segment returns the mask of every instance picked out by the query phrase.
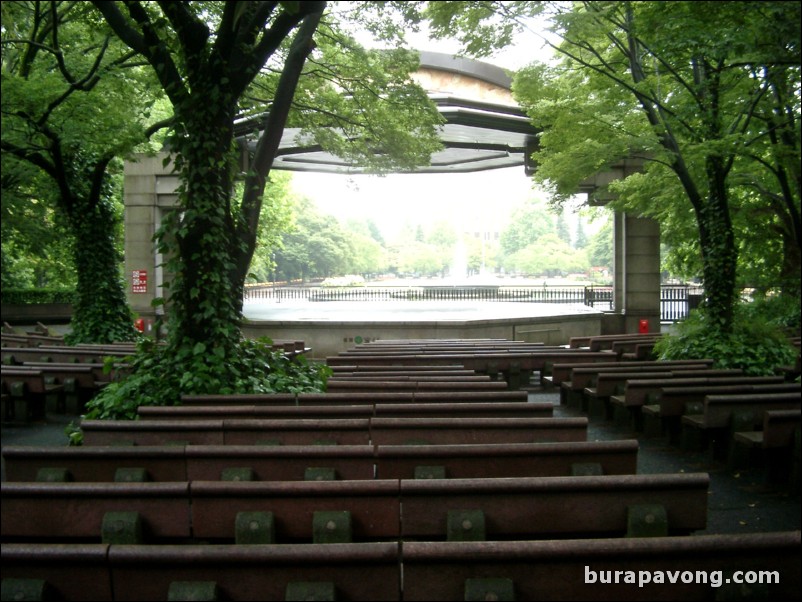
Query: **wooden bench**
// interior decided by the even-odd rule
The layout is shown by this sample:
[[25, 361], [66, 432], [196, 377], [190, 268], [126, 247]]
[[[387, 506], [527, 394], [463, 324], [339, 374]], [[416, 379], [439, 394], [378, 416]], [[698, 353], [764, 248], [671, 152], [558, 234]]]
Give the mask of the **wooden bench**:
[[[733, 582], [734, 572], [739, 571], [738, 579], [757, 578], [756, 572], [764, 572], [765, 578], [774, 578], [771, 584], [749, 586], [750, 592], [771, 600], [798, 599], [800, 588], [800, 531], [789, 532], [625, 539], [581, 539], [538, 541], [468, 542], [405, 542], [403, 548], [404, 601], [439, 601], [473, 599], [559, 600], [682, 600], [742, 599], [741, 587]], [[515, 598], [504, 597], [512, 591]]]
[[587, 440], [587, 418], [580, 418], [374, 418], [370, 420], [370, 434], [372, 442], [377, 445], [438, 444], [532, 443]]
[[758, 430], [736, 431], [733, 437], [733, 456], [730, 461], [739, 466], [762, 466], [767, 473], [768, 479], [771, 483], [781, 483], [788, 482], [795, 491], [799, 492], [800, 482], [800, 428], [802, 424], [802, 412], [799, 408], [790, 410], [769, 410], [764, 412], [762, 428]]
[[57, 383], [55, 377], [46, 375], [43, 371], [34, 369], [3, 365], [0, 371], [3, 395], [2, 419], [3, 423], [14, 423], [25, 424], [33, 421], [44, 420], [49, 400], [55, 398], [52, 403], [57, 404], [65, 387]]
[[408, 391], [500, 391], [507, 390], [507, 382], [486, 380], [475, 381], [451, 380], [402, 380], [340, 379], [335, 378], [327, 380], [326, 387], [327, 392], [340, 393], [350, 393], [375, 391], [379, 392]]
[[498, 390], [500, 391], [417, 391], [395, 392], [320, 393], [278, 394], [252, 394], [188, 395], [182, 396], [181, 401], [183, 406], [212, 406], [228, 404], [235, 405], [261, 405], [280, 406], [295, 405], [299, 406], [384, 404], [421, 403], [494, 403], [525, 402], [529, 399], [526, 391]]
[[131, 354], [121, 350], [116, 351], [93, 348], [86, 348], [62, 346], [42, 346], [38, 347], [16, 348], [2, 348], [2, 364], [19, 364], [29, 362], [83, 363], [103, 363], [104, 359], [108, 357], [116, 358], [122, 361]]
[[84, 435], [84, 445], [113, 445], [118, 444], [151, 445], [180, 444], [203, 445], [312, 445], [316, 444], [365, 445], [370, 444], [370, 418], [320, 420], [310, 419], [283, 419], [155, 420], [118, 421], [108, 420], [83, 420], [80, 425]]
[[[630, 508], [648, 505], [661, 506], [666, 514], [668, 533], [686, 534], [706, 527], [709, 475], [686, 473], [653, 475], [620, 475], [499, 479], [401, 480], [401, 495], [403, 507], [401, 534], [405, 541], [442, 538], [449, 533], [449, 522], [455, 515], [465, 511], [480, 510], [484, 518], [487, 539], [495, 540], [564, 537], [580, 534], [584, 536], [614, 537], [627, 535]], [[477, 519], [465, 519], [477, 526]], [[463, 528], [463, 522], [458, 519], [457, 528]]]
[[138, 513], [146, 523], [143, 527], [148, 539], [180, 541], [193, 536], [190, 509], [190, 482], [87, 483], [17, 483], [3, 482], [0, 486], [3, 506], [0, 521], [3, 541], [38, 540], [51, 542], [77, 540], [99, 541], [104, 532], [104, 518], [109, 513]]
[[[429, 540], [537, 538], [580, 534], [612, 538], [632, 534], [637, 515], [645, 505], [653, 509], [638, 528], [648, 528], [649, 522], [661, 521], [661, 529], [669, 534], [689, 533], [706, 527], [709, 478], [707, 473], [688, 474], [575, 476], [473, 479], [310, 481], [198, 481], [163, 483], [2, 483], [2, 538], [4, 543], [25, 540], [69, 541], [79, 539], [118, 544], [123, 536], [128, 543], [197, 541], [237, 542], [239, 513], [272, 513], [274, 519], [273, 536], [276, 542], [335, 542], [425, 539]], [[333, 513], [320, 525], [320, 513]], [[334, 523], [329, 534], [328, 520]]]
[[634, 359], [638, 346], [647, 346], [653, 349], [654, 344], [663, 336], [658, 334], [656, 335], [645, 335], [641, 337], [613, 340], [608, 349], [620, 359], [624, 359], [626, 353]]
[[660, 333], [621, 333], [618, 334], [578, 336], [570, 337], [568, 347], [574, 349], [579, 349], [586, 348], [592, 351], [596, 351], [611, 350], [614, 343], [631, 341], [650, 340], [661, 337]]
[[639, 342], [634, 344], [634, 349], [623, 351], [620, 356], [620, 360], [627, 361], [656, 360], [655, 348], [657, 341], [651, 342]]
[[139, 470], [140, 478], [151, 481], [163, 482], [188, 480], [184, 445], [145, 446], [74, 446], [62, 447], [25, 445], [21, 446], [3, 446], [2, 451], [6, 480], [12, 482], [50, 481], [111, 482], [130, 478]]
[[600, 362], [587, 362], [558, 364], [554, 364], [551, 370], [551, 374], [543, 379], [545, 384], [549, 386], [559, 386], [564, 382], [571, 381], [573, 371], [581, 369], [590, 368], [602, 369], [609, 368], [637, 368], [653, 366], [681, 366], [692, 365], [701, 368], [712, 368], [714, 360], [710, 359], [694, 360], [645, 360], [629, 361], [625, 362], [620, 360], [609, 361], [608, 357], [608, 361]]
[[798, 384], [785, 382], [780, 376], [737, 376], [700, 379], [679, 379], [660, 381], [628, 381], [626, 396], [610, 398], [615, 407], [629, 406], [640, 407], [640, 416], [644, 433], [648, 436], [668, 436], [671, 442], [675, 443], [679, 441], [681, 418], [688, 404], [702, 404], [707, 394], [743, 394], [753, 392], [789, 392], [800, 389]]
[[598, 372], [593, 378], [592, 386], [586, 387], [583, 391], [582, 409], [594, 418], [612, 419], [612, 408], [610, 404], [610, 397], [625, 392], [628, 380], [657, 380], [700, 377], [704, 378], [723, 377], [734, 377], [742, 374], [741, 369], [711, 369], [679, 368], [675, 367], [667, 370], [639, 371], [624, 371], [614, 370]]
[[619, 440], [596, 442], [581, 441], [576, 442], [466, 445], [381, 445], [376, 447], [376, 478], [382, 479], [395, 478], [401, 479], [424, 478], [512, 478], [542, 476], [564, 476], [584, 474], [636, 474], [638, 444], [636, 440]]
[[331, 378], [365, 378], [382, 379], [424, 378], [445, 377], [449, 378], [464, 377], [477, 377], [487, 379], [488, 375], [476, 375], [476, 373], [470, 370], [460, 368], [456, 369], [438, 369], [438, 367], [433, 367], [421, 370], [400, 368], [393, 370], [385, 370], [380, 367], [373, 367], [376, 369], [356, 370], [351, 370], [333, 369]]
[[94, 544], [7, 544], [2, 546], [4, 590], [10, 599], [18, 599], [27, 581], [38, 581], [55, 598], [69, 600], [165, 600], [182, 585], [191, 591], [222, 592], [231, 600], [282, 600], [301, 583], [317, 582], [336, 592], [339, 599], [448, 601], [468, 599], [505, 599], [510, 592], [519, 600], [551, 599], [588, 600], [678, 599], [707, 602], [714, 594], [724, 599], [741, 597], [734, 579], [764, 577], [771, 584], [749, 586], [765, 599], [786, 600], [797, 599], [800, 588], [800, 532], [790, 532], [623, 539], [577, 539], [534, 541], [464, 542], [378, 542], [342, 544], [192, 545], [181, 546]]
[[560, 387], [560, 405], [566, 405], [581, 401], [584, 389], [593, 385], [597, 376], [601, 372], [647, 372], [681, 370], [701, 370], [712, 369], [713, 360], [688, 361], [680, 360], [672, 361], [610, 362], [584, 363], [579, 363], [574, 366], [570, 364], [556, 364], [551, 375], [546, 382], [550, 385]]
[[315, 419], [338, 418], [401, 417], [549, 417], [553, 415], [553, 405], [549, 402], [522, 402], [470, 403], [419, 403], [397, 404], [388, 403], [349, 405], [260, 406], [256, 405], [220, 406], [140, 406], [137, 411], [139, 418], [156, 420], [163, 419], [253, 418], [310, 418]]
[[64, 345], [63, 337], [57, 336], [50, 336], [39, 333], [15, 333], [13, 334], [2, 334], [0, 337], [0, 344], [3, 348], [26, 347], [36, 347], [42, 345]]
[[491, 443], [521, 443], [587, 440], [587, 418], [377, 418], [333, 419], [322, 420], [308, 419], [239, 419], [139, 420], [135, 421], [85, 420], [81, 422], [85, 445], [163, 445], [170, 444], [215, 445], [297, 445], [330, 444], [344, 445], [391, 444], [397, 445], [409, 442], [440, 444]]
[[684, 449], [697, 450], [709, 447], [716, 457], [726, 457], [730, 450], [733, 433], [746, 430], [754, 430], [762, 424], [764, 411], [783, 409], [799, 409], [802, 402], [802, 393], [798, 392], [790, 393], [767, 393], [739, 395], [709, 395], [705, 397], [700, 413], [696, 414], [685, 413], [682, 417], [681, 445]]
[[67, 363], [34, 362], [3, 369], [12, 369], [18, 372], [27, 371], [43, 375], [47, 382], [54, 385], [60, 385], [59, 395], [51, 394], [46, 396], [46, 411], [51, 413], [78, 415], [83, 412], [84, 404], [109, 382], [108, 376], [105, 381], [98, 381], [98, 373], [102, 373], [102, 369], [98, 369], [96, 364], [91, 365]]
[[331, 356], [326, 359], [327, 366], [362, 365], [387, 366], [391, 365], [413, 367], [417, 365], [460, 364], [465, 368], [494, 377], [503, 377], [512, 389], [528, 382], [533, 372], [548, 373], [552, 364], [559, 362], [573, 362], [598, 360], [610, 358], [599, 353], [558, 348], [534, 350], [524, 352], [512, 351], [461, 353], [369, 355]]
[[19, 599], [37, 585], [46, 592], [40, 599], [87, 600], [137, 600], [203, 599], [257, 600], [314, 599], [328, 599], [336, 593], [337, 599], [356, 600], [401, 600], [400, 544], [396, 542], [342, 544], [209, 545], [203, 544], [173, 546], [151, 545], [67, 544], [6, 544], [2, 545], [3, 591], [11, 599]]
[[363, 446], [207, 446], [203, 445], [110, 447], [104, 446], [63, 447], [15, 446], [3, 447], [3, 454], [7, 480], [11, 482], [53, 481], [104, 482], [140, 480], [162, 482], [168, 481], [241, 479], [278, 481], [328, 479], [353, 480], [399, 478], [480, 478], [491, 477], [568, 476], [572, 474], [636, 474], [638, 444], [634, 439], [621, 441], [467, 445]]

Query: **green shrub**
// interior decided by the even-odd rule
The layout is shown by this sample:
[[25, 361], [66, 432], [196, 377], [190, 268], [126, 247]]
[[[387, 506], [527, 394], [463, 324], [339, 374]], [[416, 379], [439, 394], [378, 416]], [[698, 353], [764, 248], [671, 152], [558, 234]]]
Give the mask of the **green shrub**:
[[661, 360], [713, 358], [716, 368], [729, 369], [741, 369], [747, 375], [773, 375], [778, 367], [794, 363], [797, 352], [782, 329], [763, 318], [751, 308], [738, 307], [732, 333], [723, 333], [715, 322], [710, 320], [703, 309], [694, 310], [688, 318], [678, 324], [674, 333], [665, 336], [655, 345], [655, 352]]
[[2, 303], [23, 305], [30, 304], [72, 303], [75, 296], [75, 291], [71, 289], [9, 289], [3, 288], [1, 295]]
[[226, 369], [234, 378], [232, 387], [214, 388], [204, 385], [214, 380], [204, 378], [202, 364], [186, 357], [176, 357], [165, 348], [146, 338], [139, 345], [137, 354], [130, 358], [131, 374], [123, 380], [110, 384], [87, 404], [86, 419], [136, 420], [138, 406], [161, 406], [180, 405], [181, 394], [241, 394], [322, 392], [331, 370], [327, 366], [310, 362], [304, 357], [287, 358], [282, 351], [272, 349], [269, 339], [257, 340], [245, 339], [239, 344], [239, 357], [226, 360]]
[[751, 303], [742, 305], [744, 319], [749, 321], [756, 320], [764, 321], [780, 329], [790, 336], [799, 336], [802, 329], [802, 308], [799, 297], [791, 294], [768, 294], [757, 298]]

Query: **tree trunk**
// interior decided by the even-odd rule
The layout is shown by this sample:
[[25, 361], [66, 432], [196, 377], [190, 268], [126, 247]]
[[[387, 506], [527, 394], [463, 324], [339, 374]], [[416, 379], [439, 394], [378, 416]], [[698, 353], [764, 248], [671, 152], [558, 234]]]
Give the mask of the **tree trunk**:
[[703, 264], [703, 274], [706, 298], [705, 305], [711, 318], [716, 321], [723, 332], [730, 332], [732, 328], [736, 301], [736, 275], [738, 254], [729, 210], [725, 170], [719, 157], [709, 157], [707, 161], [707, 172], [709, 189], [708, 196], [696, 213], [700, 236]]
[[176, 348], [187, 347], [199, 349], [198, 343], [222, 356], [227, 356], [239, 340], [239, 327], [242, 289], [231, 277], [236, 271], [233, 267], [239, 254], [230, 208], [230, 200], [233, 171], [230, 164], [231, 154], [233, 110], [227, 109], [216, 115], [210, 115], [203, 102], [195, 100], [181, 120], [190, 132], [181, 143], [182, 176], [181, 211], [172, 217], [178, 256], [170, 271], [176, 276], [171, 284], [171, 311], [170, 326], [171, 342]]
[[119, 270], [121, 259], [115, 246], [114, 237], [117, 219], [110, 201], [104, 198], [93, 202], [89, 200], [72, 200], [69, 218], [74, 236], [73, 252], [78, 282], [71, 323], [72, 332], [67, 340], [72, 343], [108, 343], [133, 340], [135, 334], [132, 317], [125, 295], [124, 283]]

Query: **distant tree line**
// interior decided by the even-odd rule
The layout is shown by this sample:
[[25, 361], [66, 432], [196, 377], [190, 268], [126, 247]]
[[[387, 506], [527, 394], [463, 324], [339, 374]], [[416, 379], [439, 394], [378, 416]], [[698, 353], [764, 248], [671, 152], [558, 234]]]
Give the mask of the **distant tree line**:
[[[612, 272], [612, 232], [607, 213], [599, 209], [597, 219], [603, 223], [592, 236], [586, 236], [584, 229], [584, 216], [577, 220], [573, 236], [563, 214], [555, 215], [544, 202], [530, 200], [513, 211], [500, 232], [460, 232], [452, 222], [443, 221], [428, 223], [422, 215], [420, 222], [408, 222], [393, 240], [386, 240], [376, 223], [368, 219], [341, 221], [335, 216], [321, 213], [312, 201], [303, 197], [291, 202], [293, 218], [288, 230], [278, 237], [276, 248], [254, 260], [249, 277], [250, 282], [287, 281], [309, 281], [353, 274], [368, 278], [390, 274], [403, 277], [456, 277], [481, 273], [552, 277], [579, 274], [607, 283]], [[456, 274], [457, 269], [464, 270], [464, 274]]]

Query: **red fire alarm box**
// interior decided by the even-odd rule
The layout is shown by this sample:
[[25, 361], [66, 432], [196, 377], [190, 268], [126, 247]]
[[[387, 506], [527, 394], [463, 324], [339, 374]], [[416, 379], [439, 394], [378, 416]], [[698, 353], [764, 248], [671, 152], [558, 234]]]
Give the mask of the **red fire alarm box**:
[[642, 319], [640, 320], [639, 321], [639, 327], [638, 325], [640, 335], [641, 334], [645, 334], [649, 333], [649, 323], [647, 319]]

